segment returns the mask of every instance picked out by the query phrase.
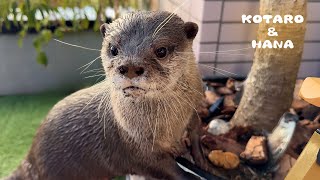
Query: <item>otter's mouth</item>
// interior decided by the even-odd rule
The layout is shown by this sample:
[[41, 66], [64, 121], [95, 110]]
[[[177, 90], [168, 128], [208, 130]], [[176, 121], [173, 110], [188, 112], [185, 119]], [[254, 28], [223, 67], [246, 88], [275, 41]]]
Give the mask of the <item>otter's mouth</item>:
[[139, 87], [135, 86], [130, 86], [125, 88], [124, 87], [123, 92], [126, 97], [132, 96], [135, 97], [140, 96], [146, 93], [146, 90], [143, 89]]

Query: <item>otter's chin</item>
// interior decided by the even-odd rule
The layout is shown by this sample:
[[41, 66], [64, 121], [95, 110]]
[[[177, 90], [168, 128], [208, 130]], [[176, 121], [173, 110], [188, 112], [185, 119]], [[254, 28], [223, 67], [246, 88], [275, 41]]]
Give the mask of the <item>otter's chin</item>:
[[125, 97], [140, 97], [145, 95], [146, 94], [146, 90], [143, 89], [135, 86], [130, 86], [128, 87], [127, 87], [123, 89], [123, 93]]

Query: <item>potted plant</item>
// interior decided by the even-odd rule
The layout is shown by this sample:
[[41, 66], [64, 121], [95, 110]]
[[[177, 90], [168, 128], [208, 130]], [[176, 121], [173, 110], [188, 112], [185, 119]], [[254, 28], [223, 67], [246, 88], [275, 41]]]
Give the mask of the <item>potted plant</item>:
[[[93, 74], [79, 74], [78, 68], [99, 56], [99, 51], [89, 51], [64, 45], [52, 40], [54, 38], [58, 39], [62, 38], [63, 41], [93, 48], [100, 49], [102, 38], [98, 31], [101, 24], [105, 22], [109, 22], [124, 12], [142, 8], [149, 9], [149, 3], [145, 3], [146, 0], [71, 0], [9, 0], [0, 2], [0, 64], [0, 95], [34, 93], [55, 90], [75, 90], [96, 82], [99, 77], [84, 78]], [[98, 59], [88, 70], [96, 68], [101, 68], [101, 64]]]
[[[97, 32], [101, 24], [105, 22], [110, 22], [113, 18], [117, 18], [125, 8], [127, 11], [140, 8], [149, 8], [150, 4], [149, 1], [143, 0], [81, 0], [83, 1], [75, 0], [8, 0], [0, 3], [1, 10], [0, 15], [0, 33], [18, 33], [19, 35], [18, 45], [21, 47], [23, 44], [23, 40], [28, 33], [36, 33], [37, 35], [33, 40], [33, 45], [37, 53], [37, 61], [38, 63], [46, 66], [48, 62], [46, 54], [43, 50], [43, 46], [47, 44], [52, 38], [62, 38], [65, 32], [77, 32], [92, 29]], [[108, 7], [113, 12], [107, 14], [106, 10]]]

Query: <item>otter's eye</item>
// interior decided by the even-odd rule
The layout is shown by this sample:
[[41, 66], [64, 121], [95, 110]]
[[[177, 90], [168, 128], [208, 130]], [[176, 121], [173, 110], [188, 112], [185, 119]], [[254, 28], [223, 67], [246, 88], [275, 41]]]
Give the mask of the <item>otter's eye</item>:
[[117, 56], [118, 54], [118, 50], [115, 46], [111, 45], [109, 46], [110, 48], [109, 47], [110, 51], [110, 54], [113, 56]]
[[167, 55], [167, 48], [163, 47], [156, 49], [155, 53], [158, 58], [165, 58]]

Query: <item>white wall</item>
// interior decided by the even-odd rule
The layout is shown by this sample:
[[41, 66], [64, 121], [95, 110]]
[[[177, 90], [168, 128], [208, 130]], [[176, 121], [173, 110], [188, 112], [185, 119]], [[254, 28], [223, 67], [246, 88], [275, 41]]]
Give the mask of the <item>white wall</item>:
[[[0, 34], [0, 95], [19, 94], [33, 93], [54, 90], [75, 90], [90, 84], [98, 78], [84, 79], [85, 76], [89, 76], [89, 74], [81, 75], [79, 70], [77, 69], [99, 56], [99, 52], [85, 50], [68, 46], [52, 41], [49, 44], [45, 49], [49, 59], [49, 63], [47, 67], [40, 65], [36, 62], [36, 52], [32, 45], [32, 40], [35, 35], [28, 35], [24, 41], [23, 47], [19, 48], [17, 44], [18, 35], [4, 35]], [[99, 33], [91, 32], [83, 32], [79, 33], [73, 33], [67, 34], [63, 40], [75, 44], [84, 45], [88, 47], [100, 49], [102, 41], [102, 39]], [[91, 68], [96, 68], [100, 67], [100, 60], [97, 61]]]
[[[211, 66], [218, 65], [215, 67], [235, 73], [241, 76], [246, 76], [251, 67], [254, 51], [253, 49], [248, 49], [236, 52], [232, 52], [233, 54], [226, 53], [217, 55], [213, 54], [201, 54], [198, 52], [207, 52], [224, 51], [251, 47], [251, 41], [256, 38], [256, 32], [258, 25], [252, 24], [241, 24], [241, 14], [259, 14], [259, 0], [190, 0], [176, 13], [179, 15], [186, 21], [192, 21], [198, 23], [200, 30], [194, 45], [194, 49], [196, 53], [197, 60], [201, 63]], [[308, 20], [303, 59], [298, 77], [315, 76], [320, 76], [320, 1], [314, 0], [309, 0], [307, 5], [308, 11], [307, 22]], [[173, 11], [186, 0], [160, 0], [162, 10]], [[212, 71], [207, 68], [200, 66], [204, 75], [212, 75]], [[219, 34], [219, 30], [221, 27], [220, 36]]]

